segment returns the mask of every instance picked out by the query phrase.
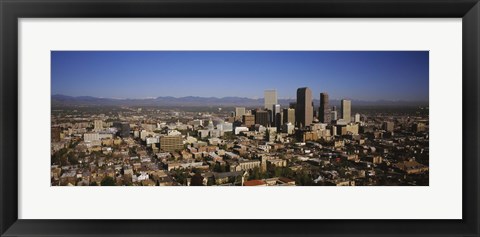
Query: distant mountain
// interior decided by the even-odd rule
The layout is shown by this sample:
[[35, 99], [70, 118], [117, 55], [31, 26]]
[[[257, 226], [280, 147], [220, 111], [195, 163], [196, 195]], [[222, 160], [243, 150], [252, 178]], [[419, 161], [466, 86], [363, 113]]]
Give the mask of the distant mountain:
[[[241, 97], [225, 97], [221, 98], [213, 97], [198, 97], [194, 96], [180, 97], [174, 97], [170, 96], [144, 99], [124, 99], [102, 98], [87, 96], [83, 96], [75, 97], [57, 94], [51, 96], [52, 106], [157, 106], [180, 107], [218, 106], [229, 107], [235, 106], [258, 107], [262, 107], [264, 102], [263, 98], [256, 99]], [[373, 101], [368, 101], [352, 100], [352, 106], [428, 106], [428, 101], [389, 101], [385, 100]], [[284, 106], [296, 101], [293, 99], [279, 99], [278, 103]], [[340, 101], [338, 100], [330, 100], [330, 106], [340, 106]], [[314, 105], [315, 107], [319, 106], [319, 100], [314, 100]]]

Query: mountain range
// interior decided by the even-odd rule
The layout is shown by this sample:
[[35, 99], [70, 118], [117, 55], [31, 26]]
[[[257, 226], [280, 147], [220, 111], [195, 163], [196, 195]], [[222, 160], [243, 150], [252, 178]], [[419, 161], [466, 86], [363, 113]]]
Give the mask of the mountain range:
[[[175, 97], [169, 96], [153, 98], [137, 99], [125, 99], [103, 98], [88, 96], [68, 96], [59, 94], [51, 95], [51, 105], [54, 106], [157, 106], [180, 107], [220, 106], [226, 107], [231, 106], [259, 107], [263, 106], [264, 100], [263, 98], [253, 99], [254, 98], [236, 97], [225, 97], [221, 98], [213, 97], [198, 97], [194, 96], [182, 97]], [[394, 101], [382, 100], [372, 101], [352, 100], [352, 106], [428, 106], [428, 101]], [[279, 99], [278, 102], [281, 105], [290, 105], [288, 104], [295, 101], [295, 99]], [[340, 106], [340, 100], [330, 100], [329, 102], [331, 106]], [[316, 98], [314, 101], [314, 106], [318, 106], [320, 101]]]

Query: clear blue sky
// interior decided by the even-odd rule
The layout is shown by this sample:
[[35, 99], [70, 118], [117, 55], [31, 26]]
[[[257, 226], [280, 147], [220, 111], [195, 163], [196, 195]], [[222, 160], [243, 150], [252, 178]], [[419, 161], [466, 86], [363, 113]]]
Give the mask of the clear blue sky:
[[254, 98], [263, 98], [264, 89], [276, 89], [279, 98], [295, 98], [297, 87], [309, 87], [314, 94], [314, 98], [319, 98], [319, 92], [328, 92], [331, 99], [347, 98], [366, 101], [385, 100], [428, 101], [429, 75], [429, 51], [51, 51], [52, 94], [61, 94], [71, 96], [89, 96], [115, 98], [143, 98], [163, 96], [181, 97], [186, 96], [217, 97], [235, 96]]

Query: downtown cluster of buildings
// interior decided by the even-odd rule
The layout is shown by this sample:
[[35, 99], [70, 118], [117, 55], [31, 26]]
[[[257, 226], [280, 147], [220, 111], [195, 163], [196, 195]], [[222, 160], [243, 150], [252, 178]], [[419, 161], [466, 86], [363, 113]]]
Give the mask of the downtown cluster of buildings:
[[[327, 93], [320, 93], [320, 107], [315, 111], [312, 92], [308, 87], [297, 89], [297, 93], [296, 102], [290, 103], [288, 107], [282, 109], [278, 101], [276, 90], [266, 90], [264, 94], [264, 109], [259, 109], [247, 110], [243, 107], [235, 107], [235, 119], [242, 122], [241, 126], [237, 126], [235, 133], [237, 134], [242, 131], [249, 131], [253, 125], [258, 125], [266, 127], [274, 127], [272, 131], [292, 134], [296, 133], [302, 141], [311, 140], [317, 140], [321, 138], [329, 139], [337, 134], [344, 135], [348, 133], [358, 133], [358, 124], [360, 121], [360, 114], [356, 114], [352, 118], [351, 101], [342, 98], [340, 111], [337, 111], [336, 106], [329, 107], [329, 97]], [[317, 131], [317, 134], [308, 133], [312, 131]], [[313, 136], [315, 138], [307, 138]]]
[[191, 109], [152, 107], [91, 107], [55, 108], [52, 112], [52, 154], [51, 175], [52, 185], [63, 185], [83, 186], [92, 185], [183, 186], [187, 185], [258, 186], [330, 185], [343, 186], [366, 185], [428, 185], [429, 142], [428, 140], [428, 108], [399, 108], [392, 110], [372, 109], [359, 110], [353, 115], [351, 100], [341, 100], [339, 108], [330, 104], [328, 93], [320, 93], [320, 104], [315, 108], [311, 88], [297, 88], [296, 101], [283, 106], [279, 104], [276, 90], [264, 90], [264, 106], [260, 108], [238, 107], [213, 109], [208, 107]]

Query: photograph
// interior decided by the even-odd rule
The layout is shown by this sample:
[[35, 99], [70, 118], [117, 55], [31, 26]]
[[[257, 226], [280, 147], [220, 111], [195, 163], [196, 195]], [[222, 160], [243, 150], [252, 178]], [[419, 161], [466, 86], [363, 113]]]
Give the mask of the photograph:
[[123, 236], [176, 237], [195, 236], [270, 237], [274, 236], [339, 237], [389, 236], [394, 237], [480, 237], [480, 176], [479, 133], [480, 117], [480, 0], [412, 0], [406, 1], [296, 0], [241, 1], [93, 0], [0, 0], [1, 21], [0, 102], [0, 237], [25, 236]]
[[51, 55], [51, 157], [50, 172], [51, 186], [429, 186], [429, 51], [227, 51], [53, 51]]

